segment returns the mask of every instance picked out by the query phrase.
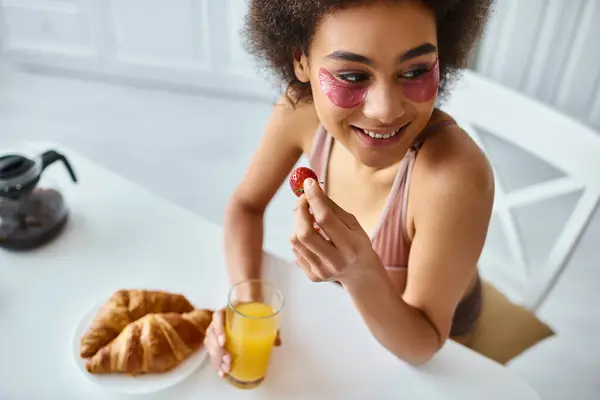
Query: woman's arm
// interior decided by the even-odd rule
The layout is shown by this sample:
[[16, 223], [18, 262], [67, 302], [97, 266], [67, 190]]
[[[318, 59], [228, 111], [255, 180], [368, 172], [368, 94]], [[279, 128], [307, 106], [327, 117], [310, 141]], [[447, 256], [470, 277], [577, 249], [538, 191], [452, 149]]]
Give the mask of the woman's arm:
[[266, 208], [276, 192], [301, 155], [303, 142], [310, 131], [310, 124], [314, 122], [314, 110], [311, 114], [311, 105], [300, 105], [293, 107], [284, 96], [273, 109], [264, 135], [241, 182], [235, 190], [227, 206], [224, 225], [226, 260], [231, 284], [245, 279], [261, 277], [261, 259], [263, 243], [263, 219]]
[[[411, 246], [408, 269], [407, 285], [402, 297], [396, 296], [381, 265], [376, 265], [359, 279], [342, 281], [373, 335], [387, 348], [399, 357], [413, 364], [418, 365], [428, 361], [449, 337], [454, 312], [476, 272], [476, 266], [484, 244], [493, 206], [494, 188], [491, 169], [483, 153], [468, 139], [463, 137], [457, 141], [463, 145], [457, 146], [456, 138], [441, 138], [427, 150], [425, 145], [419, 156], [421, 165], [415, 167], [409, 199], [413, 204], [414, 235]], [[456, 156], [452, 156], [452, 152], [461, 152]]]
[[358, 279], [346, 279], [341, 282], [351, 298], [373, 336], [386, 348], [399, 358], [415, 366], [423, 364], [431, 358], [441, 346], [440, 340], [435, 327], [422, 311], [407, 304], [395, 291], [383, 267], [378, 263]]
[[[231, 284], [250, 278], [259, 278], [261, 274], [261, 261], [263, 238], [263, 220], [265, 209], [289, 172], [297, 161], [311, 136], [309, 124], [314, 122], [316, 114], [311, 105], [300, 105], [293, 107], [288, 100], [284, 95], [272, 112], [264, 135], [241, 182], [237, 187], [228, 203], [226, 210], [224, 233], [227, 270]], [[211, 323], [207, 330], [205, 344], [214, 366], [222, 378], [230, 372], [232, 357], [226, 350], [225, 319], [225, 311], [222, 309], [215, 312]], [[259, 298], [261, 293], [251, 292], [248, 300]]]

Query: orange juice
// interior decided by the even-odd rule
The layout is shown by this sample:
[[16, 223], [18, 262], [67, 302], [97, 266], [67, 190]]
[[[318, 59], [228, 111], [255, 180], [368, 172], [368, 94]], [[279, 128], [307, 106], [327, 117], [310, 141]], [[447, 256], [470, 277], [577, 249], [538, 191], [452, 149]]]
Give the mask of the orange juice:
[[278, 329], [279, 315], [275, 309], [269, 305], [257, 302], [237, 304], [234, 311], [231, 307], [227, 307], [226, 336], [226, 347], [232, 358], [231, 368], [228, 379], [233, 385], [244, 388], [249, 388], [258, 386], [265, 376], [267, 371], [272, 350]]

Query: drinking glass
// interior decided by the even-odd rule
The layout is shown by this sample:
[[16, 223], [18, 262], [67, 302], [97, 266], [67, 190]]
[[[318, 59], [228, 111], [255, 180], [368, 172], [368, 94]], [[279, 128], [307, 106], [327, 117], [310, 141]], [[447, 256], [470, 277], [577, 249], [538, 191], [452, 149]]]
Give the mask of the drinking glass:
[[265, 378], [268, 368], [272, 350], [275, 342], [279, 327], [279, 319], [284, 300], [282, 293], [276, 286], [261, 279], [250, 279], [238, 283], [231, 287], [229, 292], [225, 326], [226, 338], [226, 349], [230, 353], [232, 360], [230, 371], [226, 378], [231, 384], [239, 388], [248, 389], [258, 387]]

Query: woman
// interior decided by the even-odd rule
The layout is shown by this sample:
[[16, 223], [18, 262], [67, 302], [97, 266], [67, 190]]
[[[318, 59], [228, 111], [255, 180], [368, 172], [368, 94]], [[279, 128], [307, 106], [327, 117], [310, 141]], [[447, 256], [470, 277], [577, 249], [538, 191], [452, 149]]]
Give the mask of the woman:
[[[393, 354], [413, 365], [427, 363], [449, 337], [466, 343], [479, 315], [481, 291], [477, 262], [485, 240], [492, 209], [494, 191], [492, 170], [481, 150], [450, 117], [435, 107], [454, 76], [463, 68], [488, 16], [491, 0], [426, 0], [370, 1], [251, 0], [247, 28], [250, 50], [280, 75], [289, 88], [273, 110], [263, 138], [241, 184], [237, 188], [227, 208], [225, 232], [230, 281], [260, 277], [264, 210], [302, 154], [306, 154], [324, 187], [310, 179], [305, 182], [305, 194], [300, 197], [294, 213], [295, 229], [290, 242], [298, 264], [312, 281], [338, 281], [348, 293], [374, 337]], [[223, 377], [230, 368], [231, 357], [224, 352], [223, 315], [216, 312], [206, 343], [216, 368]], [[328, 242], [313, 228], [309, 205], [316, 221], [330, 239]]]

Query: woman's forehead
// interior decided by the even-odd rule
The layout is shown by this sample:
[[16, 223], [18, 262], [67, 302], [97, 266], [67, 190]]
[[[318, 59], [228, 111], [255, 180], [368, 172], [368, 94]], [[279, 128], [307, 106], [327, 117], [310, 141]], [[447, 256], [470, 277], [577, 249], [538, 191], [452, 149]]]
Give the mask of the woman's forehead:
[[318, 24], [313, 42], [311, 47], [318, 52], [349, 51], [371, 57], [376, 58], [378, 53], [390, 55], [401, 53], [426, 43], [437, 44], [436, 38], [437, 34], [435, 17], [434, 13], [419, 2], [407, 1], [392, 3], [386, 2], [354, 7], [334, 12], [323, 17]]

